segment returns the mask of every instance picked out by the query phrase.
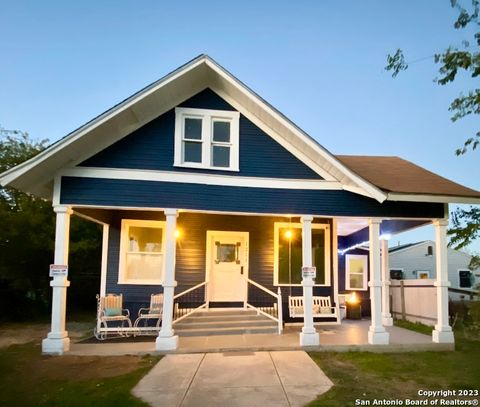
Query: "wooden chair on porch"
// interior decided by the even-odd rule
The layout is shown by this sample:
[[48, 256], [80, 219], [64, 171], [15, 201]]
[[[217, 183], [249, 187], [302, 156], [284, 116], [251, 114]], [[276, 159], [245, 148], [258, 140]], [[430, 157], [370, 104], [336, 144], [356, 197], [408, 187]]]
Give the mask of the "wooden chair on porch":
[[163, 306], [163, 302], [164, 294], [152, 294], [151, 296], [150, 307], [146, 308], [140, 308], [138, 312], [138, 316], [134, 323], [134, 327], [137, 328], [140, 322], [147, 323], [148, 320], [153, 319], [157, 319], [156, 328], [159, 328], [162, 318]]
[[[125, 324], [128, 328], [132, 328], [132, 324], [130, 318], [130, 314], [129, 310], [123, 308], [123, 294], [108, 294], [105, 296], [101, 296], [97, 295], [97, 325], [94, 331], [95, 337], [100, 340], [105, 340], [109, 332], [112, 332], [121, 336], [128, 336], [128, 332], [125, 331]], [[113, 327], [108, 325], [110, 323], [117, 326]]]

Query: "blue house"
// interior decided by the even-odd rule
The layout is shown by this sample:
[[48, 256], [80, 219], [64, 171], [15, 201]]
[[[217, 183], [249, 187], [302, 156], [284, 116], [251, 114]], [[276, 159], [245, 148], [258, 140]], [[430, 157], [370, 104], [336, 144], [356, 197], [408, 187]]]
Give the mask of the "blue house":
[[[54, 264], [68, 265], [69, 220], [72, 213], [103, 225], [103, 250], [100, 294], [112, 293], [123, 294], [124, 305], [132, 311], [148, 304], [151, 294], [163, 293], [163, 319], [156, 343], [158, 350], [176, 349], [178, 341], [174, 328], [177, 320], [199, 308], [252, 308], [279, 323], [290, 320], [290, 297], [301, 297], [304, 305], [303, 327], [299, 342], [303, 345], [317, 345], [320, 337], [313, 324], [317, 317], [339, 323], [338, 312], [323, 315], [312, 305], [318, 297], [328, 298], [332, 308], [338, 310], [341, 295], [356, 292], [370, 310], [371, 320], [368, 339], [371, 344], [386, 344], [390, 340], [384, 326], [391, 324], [388, 302], [388, 266], [382, 267], [381, 250], [388, 254], [387, 236], [430, 223], [434, 224], [436, 232], [438, 322], [432, 335], [435, 342], [454, 342], [448, 320], [448, 292], [446, 232], [449, 203], [480, 203], [480, 193], [443, 178], [397, 157], [335, 156], [208, 56], [201, 55], [123, 101], [52, 145], [40, 154], [0, 175], [0, 183], [51, 200], [57, 218]], [[63, 353], [69, 349], [69, 339], [65, 327], [66, 294], [69, 280], [61, 273], [52, 278], [53, 298], [51, 331], [43, 342], [44, 353]], [[355, 247], [369, 242], [369, 255]]]

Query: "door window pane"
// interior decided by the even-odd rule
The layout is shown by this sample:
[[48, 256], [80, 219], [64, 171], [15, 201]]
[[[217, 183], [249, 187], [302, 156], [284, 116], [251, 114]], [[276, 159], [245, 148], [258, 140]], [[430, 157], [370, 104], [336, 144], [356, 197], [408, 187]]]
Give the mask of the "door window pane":
[[186, 118], [185, 119], [184, 139], [197, 140], [201, 140], [202, 138], [202, 119]]
[[213, 141], [218, 142], [230, 142], [230, 123], [228, 122], [216, 121], [213, 124]]
[[202, 143], [196, 142], [184, 142], [184, 162], [188, 162], [201, 163], [202, 161]]
[[228, 168], [230, 165], [230, 147], [227, 147], [214, 145], [212, 149], [212, 165], [215, 167], [224, 167]]
[[237, 247], [235, 244], [224, 244], [220, 243], [218, 244], [217, 245], [217, 263], [230, 262], [234, 262], [236, 261]]

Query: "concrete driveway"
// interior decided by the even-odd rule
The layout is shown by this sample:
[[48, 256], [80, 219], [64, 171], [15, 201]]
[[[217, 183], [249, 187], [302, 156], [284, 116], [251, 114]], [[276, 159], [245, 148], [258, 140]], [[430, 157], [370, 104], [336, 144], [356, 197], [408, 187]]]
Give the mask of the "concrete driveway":
[[164, 407], [183, 406], [207, 407], [226, 406], [232, 407], [255, 406], [268, 407], [303, 406], [331, 388], [333, 384], [304, 351], [276, 351], [272, 352], [240, 352], [167, 355], [145, 376], [133, 390], [133, 394], [153, 406]]

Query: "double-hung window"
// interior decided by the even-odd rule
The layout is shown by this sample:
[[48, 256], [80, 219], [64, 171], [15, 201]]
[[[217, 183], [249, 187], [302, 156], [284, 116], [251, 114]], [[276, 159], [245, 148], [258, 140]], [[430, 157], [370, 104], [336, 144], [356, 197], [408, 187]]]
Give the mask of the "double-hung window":
[[162, 221], [140, 220], [134, 220], [124, 219], [122, 221], [120, 249], [119, 284], [161, 284], [163, 279], [165, 242], [165, 223]]
[[239, 113], [234, 111], [223, 111], [187, 108], [175, 108], [176, 117], [175, 132], [175, 151], [174, 166], [234, 171], [239, 171]]
[[345, 255], [345, 263], [346, 277], [345, 286], [346, 290], [361, 290], [365, 291], [368, 290], [367, 280], [368, 268], [368, 255], [355, 255]]

